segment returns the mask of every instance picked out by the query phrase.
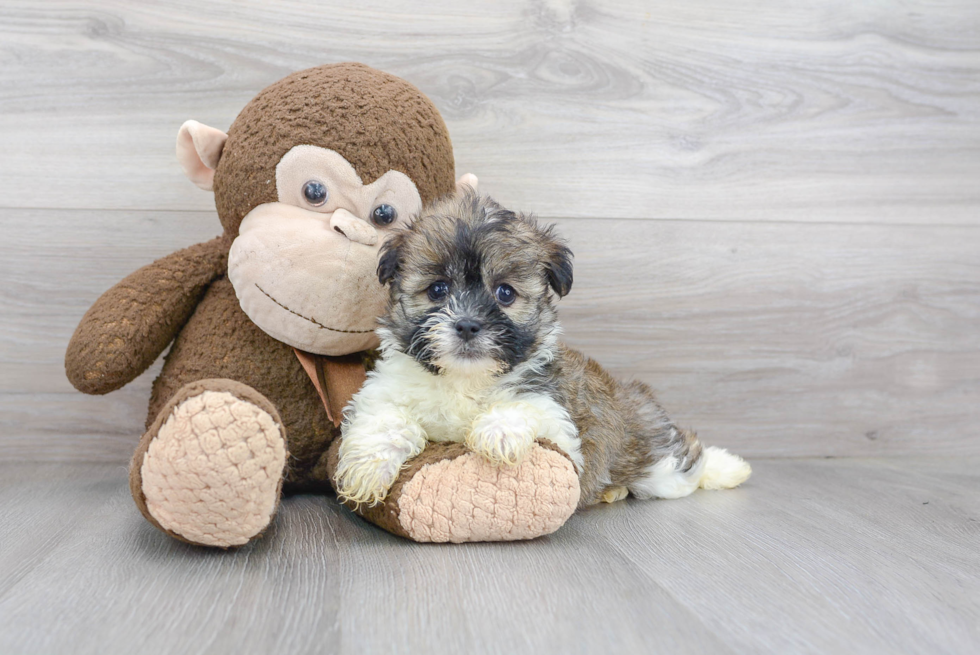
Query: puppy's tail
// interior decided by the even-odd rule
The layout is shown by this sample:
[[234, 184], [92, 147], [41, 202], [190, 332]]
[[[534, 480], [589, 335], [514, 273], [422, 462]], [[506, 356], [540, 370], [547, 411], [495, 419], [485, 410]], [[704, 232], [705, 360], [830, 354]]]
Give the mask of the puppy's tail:
[[699, 487], [708, 490], [714, 490], [734, 488], [746, 481], [751, 476], [751, 467], [746, 461], [737, 455], [730, 453], [725, 449], [716, 447], [705, 447], [702, 453], [703, 467], [698, 483]]

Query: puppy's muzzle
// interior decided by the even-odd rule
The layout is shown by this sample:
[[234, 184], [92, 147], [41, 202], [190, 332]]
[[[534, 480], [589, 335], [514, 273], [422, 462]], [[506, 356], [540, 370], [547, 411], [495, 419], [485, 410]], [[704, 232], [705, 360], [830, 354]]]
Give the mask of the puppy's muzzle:
[[480, 322], [469, 318], [459, 319], [455, 324], [455, 330], [458, 337], [465, 342], [467, 342], [476, 337], [482, 329], [482, 326]]

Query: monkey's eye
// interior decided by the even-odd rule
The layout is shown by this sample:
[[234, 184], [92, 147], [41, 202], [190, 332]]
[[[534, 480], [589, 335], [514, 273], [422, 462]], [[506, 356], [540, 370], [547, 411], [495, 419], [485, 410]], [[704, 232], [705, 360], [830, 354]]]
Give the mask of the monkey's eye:
[[438, 281], [429, 286], [427, 293], [429, 299], [434, 302], [438, 302], [443, 300], [448, 296], [449, 290], [449, 286], [447, 282], [443, 281]]
[[397, 217], [397, 211], [391, 205], [385, 204], [380, 204], [372, 211], [371, 218], [376, 225], [383, 226], [390, 225]]
[[317, 180], [310, 180], [305, 183], [303, 187], [303, 195], [310, 204], [314, 206], [320, 206], [324, 204], [329, 197], [329, 192], [324, 184]]
[[509, 284], [499, 284], [495, 290], [495, 298], [502, 306], [510, 306], [517, 299], [517, 293]]

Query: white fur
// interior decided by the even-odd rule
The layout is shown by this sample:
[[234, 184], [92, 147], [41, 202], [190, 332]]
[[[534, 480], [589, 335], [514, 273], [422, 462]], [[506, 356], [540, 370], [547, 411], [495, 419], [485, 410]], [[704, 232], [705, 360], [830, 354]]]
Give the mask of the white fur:
[[519, 398], [529, 415], [536, 416], [538, 427], [535, 437], [548, 440], [553, 443], [570, 457], [578, 472], [584, 469], [584, 461], [581, 451], [581, 441], [578, 431], [567, 410], [550, 397], [543, 394], [520, 394]]
[[700, 487], [709, 490], [734, 488], [747, 480], [751, 474], [751, 467], [746, 461], [737, 455], [730, 453], [725, 449], [716, 447], [706, 447], [704, 451], [702, 458], [706, 463], [700, 482]]
[[424, 449], [425, 437], [420, 426], [398, 411], [396, 407], [390, 407], [386, 410], [365, 417], [358, 425], [358, 438], [342, 440], [340, 451], [337, 475], [339, 494], [343, 499], [361, 503], [376, 504], [382, 500], [405, 463]]
[[[575, 426], [566, 410], [545, 394], [515, 392], [508, 384], [517, 372], [501, 376], [496, 375], [492, 362], [447, 368], [437, 375], [426, 370], [414, 358], [387, 346], [384, 331], [380, 329], [385, 354], [346, 410], [337, 480], [340, 495], [358, 502], [376, 503], [383, 500], [403, 463], [423, 450], [426, 440], [440, 442], [463, 442], [495, 463], [514, 465], [519, 464], [537, 437], [550, 440], [567, 454], [580, 471], [583, 465], [580, 440]], [[519, 366], [540, 366], [542, 354]]]
[[531, 448], [540, 426], [537, 413], [533, 407], [526, 403], [514, 402], [496, 404], [475, 418], [465, 441], [471, 450], [482, 455], [492, 462], [510, 465], [516, 465], [520, 463]]
[[629, 488], [636, 497], [641, 499], [650, 498], [676, 499], [689, 495], [698, 488], [705, 463], [703, 456], [692, 468], [685, 472], [678, 471], [678, 459], [672, 456], [667, 456], [659, 460], [647, 469], [647, 474], [641, 479], [633, 483]]
[[706, 446], [696, 464], [687, 471], [678, 471], [678, 459], [672, 456], [662, 458], [647, 469], [647, 474], [639, 481], [630, 486], [630, 491], [638, 498], [651, 498], [674, 499], [684, 497], [694, 492], [698, 487], [710, 490], [733, 488], [747, 480], [751, 473], [751, 468], [743, 459], [720, 448]]

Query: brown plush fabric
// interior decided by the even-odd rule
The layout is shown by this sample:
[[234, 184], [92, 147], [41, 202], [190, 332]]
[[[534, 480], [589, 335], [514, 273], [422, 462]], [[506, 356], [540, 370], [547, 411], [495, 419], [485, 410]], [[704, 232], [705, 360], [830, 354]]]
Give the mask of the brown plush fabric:
[[290, 458], [286, 481], [287, 489], [325, 489], [327, 481], [310, 478], [311, 470], [334, 436], [336, 428], [329, 420], [313, 385], [289, 346], [270, 337], [249, 320], [240, 307], [232, 285], [224, 276], [214, 281], [177, 338], [153, 387], [147, 423], [151, 424], [173, 395], [183, 386], [193, 381], [210, 378], [228, 378], [245, 384], [268, 398], [277, 410], [285, 427]]
[[227, 269], [227, 252], [231, 242], [226, 238], [218, 238], [170, 254], [132, 273], [110, 289], [86, 312], [69, 343], [66, 355], [66, 373], [72, 384], [80, 391], [91, 394], [105, 394], [120, 388], [137, 377], [152, 364], [185, 324], [204, 294], [210, 282]]
[[[264, 89], [243, 109], [230, 129], [214, 179], [216, 203], [226, 233], [235, 235], [244, 216], [256, 205], [277, 200], [275, 167], [284, 154], [297, 145], [313, 145], [337, 151], [353, 165], [366, 185], [391, 169], [405, 174], [415, 183], [424, 204], [455, 190], [455, 172], [452, 148], [447, 128], [432, 102], [416, 88], [402, 79], [358, 63], [340, 63], [296, 72]], [[299, 111], [294, 100], [300, 93], [307, 99]]]

